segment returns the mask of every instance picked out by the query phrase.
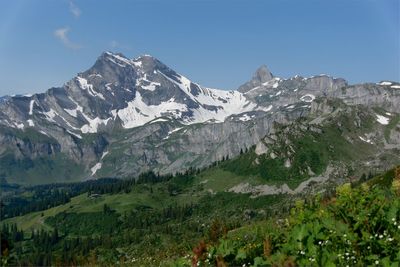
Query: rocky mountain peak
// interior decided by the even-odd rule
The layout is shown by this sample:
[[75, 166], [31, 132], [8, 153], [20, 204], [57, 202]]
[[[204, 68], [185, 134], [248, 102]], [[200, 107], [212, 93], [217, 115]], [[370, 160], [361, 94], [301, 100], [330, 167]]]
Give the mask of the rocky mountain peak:
[[267, 82], [273, 79], [274, 77], [266, 65], [261, 65], [256, 71], [253, 76], [251, 80], [240, 86], [238, 89], [239, 92], [245, 93], [250, 90]]
[[[135, 175], [154, 166], [165, 172], [174, 172], [192, 164], [206, 166], [226, 155], [234, 156], [239, 154], [240, 148], [254, 145], [273, 128], [273, 123], [291, 121], [314, 110], [313, 105], [321, 98], [332, 98], [342, 101], [344, 105], [363, 105], [367, 107], [384, 107], [384, 111], [373, 115], [372, 120], [378, 120], [375, 125], [382, 127], [393, 121], [400, 111], [400, 83], [386, 81], [376, 84], [362, 84], [349, 86], [345, 80], [322, 75], [306, 78], [298, 76], [287, 79], [274, 77], [265, 65], [258, 68], [253, 77], [236, 91], [226, 91], [202, 87], [167, 66], [155, 57], [144, 55], [131, 59], [119, 53], [103, 52], [92, 67], [73, 78], [61, 87], [52, 88], [44, 93], [24, 96], [0, 97], [0, 162], [7, 162], [12, 155], [14, 161], [24, 158], [34, 161], [42, 157], [51, 162], [67, 162], [77, 164], [82, 168], [79, 173], [65, 176], [85, 179], [90, 176], [102, 177], [116, 172], [120, 175]], [[393, 143], [398, 144], [398, 132], [391, 130], [390, 135], [395, 137]], [[19, 180], [29, 179], [34, 176], [25, 171]], [[41, 176], [60, 178], [58, 173], [51, 174], [41, 173]], [[21, 173], [19, 168], [9, 171], [10, 176]], [[356, 140], [371, 140], [363, 134]], [[146, 161], [138, 160], [138, 155], [146, 155]], [[318, 106], [319, 110], [330, 111], [323, 106]], [[42, 170], [41, 164], [35, 170]]]
[[274, 77], [266, 65], [263, 65], [258, 68], [253, 76], [252, 80], [257, 81], [261, 83], [264, 83], [270, 80]]

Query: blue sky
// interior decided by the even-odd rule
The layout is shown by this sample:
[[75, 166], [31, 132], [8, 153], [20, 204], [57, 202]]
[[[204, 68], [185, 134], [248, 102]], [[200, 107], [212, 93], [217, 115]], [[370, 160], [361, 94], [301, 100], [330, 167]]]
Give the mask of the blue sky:
[[364, 81], [377, 82], [383, 80], [400, 81], [400, 24], [399, 15], [400, 9], [398, 0], [337, 0], [333, 1], [293, 0], [268, 1], [232, 0], [223, 1], [199, 0], [143, 0], [139, 1], [111, 0], [100, 1], [96, 0], [39, 0], [0, 1], [0, 95], [24, 93], [42, 92], [53, 86], [60, 86], [79, 72], [88, 69], [103, 51], [108, 50], [122, 53], [131, 58], [144, 54], [151, 54], [190, 79], [203, 85], [216, 88], [235, 89], [251, 77], [254, 71], [262, 64], [266, 64], [274, 75], [285, 78], [298, 74], [305, 76], [323, 73], [346, 78], [352, 83]]

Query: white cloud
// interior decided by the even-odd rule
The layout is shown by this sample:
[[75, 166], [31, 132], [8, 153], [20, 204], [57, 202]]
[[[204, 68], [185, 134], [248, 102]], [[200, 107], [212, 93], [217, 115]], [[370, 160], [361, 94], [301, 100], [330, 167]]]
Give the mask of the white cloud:
[[114, 49], [120, 49], [127, 50], [131, 50], [131, 47], [128, 45], [122, 44], [115, 40], [112, 40], [109, 44], [110, 47]]
[[81, 47], [81, 45], [71, 42], [68, 36], [68, 32], [70, 31], [69, 27], [64, 27], [62, 28], [56, 29], [54, 32], [54, 36], [62, 42], [67, 48], [74, 49], [80, 49]]
[[69, 9], [71, 13], [72, 13], [75, 18], [79, 18], [81, 14], [81, 10], [72, 2], [74, 1], [69, 1]]

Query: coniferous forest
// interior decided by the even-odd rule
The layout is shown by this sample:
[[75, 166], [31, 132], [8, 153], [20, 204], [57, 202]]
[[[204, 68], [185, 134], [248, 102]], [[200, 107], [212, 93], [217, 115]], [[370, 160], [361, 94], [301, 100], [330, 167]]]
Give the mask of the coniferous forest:
[[[191, 170], [173, 175], [159, 175], [152, 172], [144, 173], [137, 179], [120, 180], [116, 179], [103, 179], [72, 184], [57, 184], [29, 187], [15, 186], [2, 201], [2, 220], [1, 229], [3, 266], [73, 266], [78, 265], [165, 266], [269, 266], [273, 265], [294, 266], [298, 265], [333, 266], [342, 265], [361, 266], [365, 264], [391, 266], [400, 262], [399, 248], [400, 240], [398, 223], [400, 214], [399, 189], [394, 169], [381, 175], [363, 174], [357, 182], [346, 184], [320, 194], [295, 198], [283, 195], [277, 195], [253, 198], [245, 194], [237, 194], [226, 192], [210, 193], [192, 198], [183, 197], [188, 193], [194, 196], [203, 189], [193, 187], [193, 181], [205, 171], [215, 171], [225, 165], [221, 163], [204, 170]], [[136, 198], [134, 208], [121, 211], [122, 202], [117, 204], [110, 200], [129, 196]], [[155, 199], [139, 199], [148, 196], [161, 194], [165, 202], [153, 204]], [[34, 216], [38, 225], [24, 226], [27, 216]], [[80, 202], [90, 206], [88, 210], [74, 211]], [[12, 210], [8, 205], [15, 205], [16, 209]]]

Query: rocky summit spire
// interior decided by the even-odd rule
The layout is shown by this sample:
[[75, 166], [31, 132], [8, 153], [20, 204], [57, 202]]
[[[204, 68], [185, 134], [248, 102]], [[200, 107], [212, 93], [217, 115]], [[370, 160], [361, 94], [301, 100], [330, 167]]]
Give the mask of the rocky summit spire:
[[262, 83], [264, 83], [272, 79], [273, 77], [272, 73], [269, 70], [266, 65], [263, 65], [258, 68], [253, 76], [252, 80]]
[[238, 88], [238, 91], [244, 93], [250, 90], [255, 87], [259, 86], [263, 83], [267, 82], [270, 80], [274, 77], [267, 67], [266, 65], [263, 65], [259, 67], [254, 74], [251, 80], [242, 85]]

